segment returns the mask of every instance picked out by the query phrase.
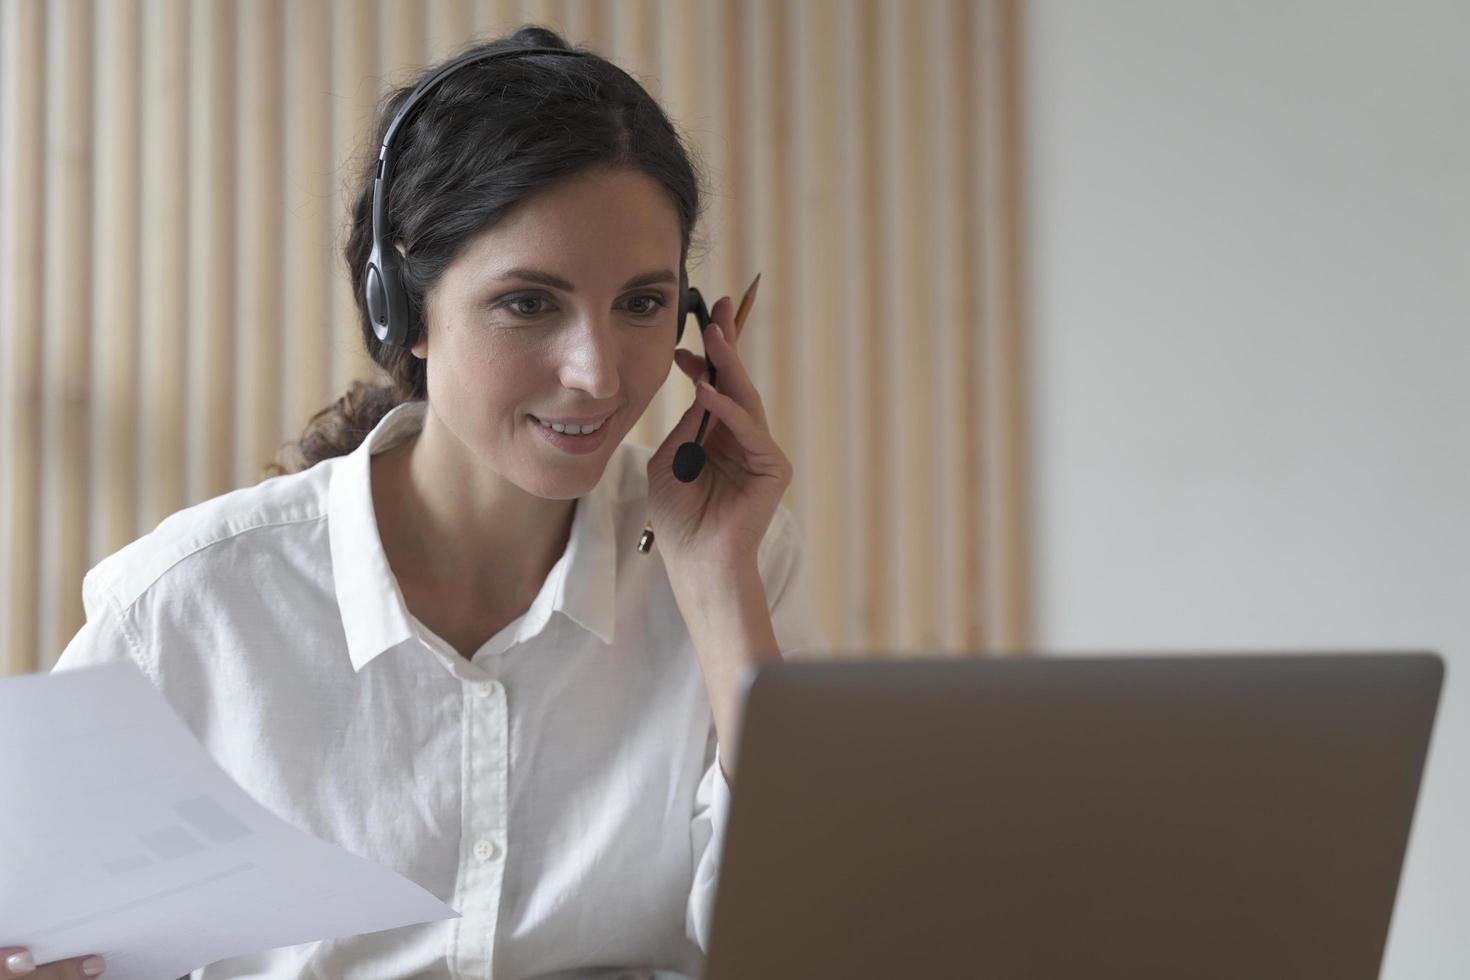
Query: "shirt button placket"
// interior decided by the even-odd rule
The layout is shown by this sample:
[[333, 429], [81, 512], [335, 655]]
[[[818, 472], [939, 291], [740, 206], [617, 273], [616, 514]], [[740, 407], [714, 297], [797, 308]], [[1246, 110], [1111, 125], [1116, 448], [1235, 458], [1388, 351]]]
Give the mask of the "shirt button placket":
[[490, 977], [503, 877], [507, 798], [508, 712], [504, 686], [497, 681], [489, 680], [466, 685], [462, 779], [462, 839], [458, 894], [461, 913], [454, 959], [457, 975]]

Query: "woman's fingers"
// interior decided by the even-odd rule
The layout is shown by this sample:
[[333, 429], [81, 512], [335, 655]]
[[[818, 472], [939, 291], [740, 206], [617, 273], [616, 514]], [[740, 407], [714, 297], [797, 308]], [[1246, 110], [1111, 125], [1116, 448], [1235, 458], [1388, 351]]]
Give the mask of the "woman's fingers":
[[0, 978], [26, 977], [30, 980], [89, 980], [103, 974], [106, 965], [101, 957], [92, 955], [57, 961], [37, 966], [28, 950], [22, 947], [0, 947]]
[[744, 453], [746, 468], [753, 473], [790, 479], [791, 469], [789, 461], [774, 440], [763, 421], [758, 421], [733, 399], [711, 387], [705, 381], [696, 385], [696, 403], [710, 411], [711, 415], [732, 432]]
[[717, 371], [717, 389], [728, 396], [762, 425], [766, 425], [763, 403], [730, 338], [734, 336], [733, 305], [728, 297], [722, 297], [711, 312], [712, 324], [703, 333], [706, 355]]
[[706, 370], [706, 359], [685, 348], [676, 348], [675, 355], [675, 362], [683, 373], [693, 382], [697, 382], [700, 378], [705, 376]]
[[0, 977], [11, 977], [32, 975], [36, 967], [27, 949], [18, 947], [0, 947]]
[[704, 357], [684, 348], [675, 348], [675, 361], [682, 372], [697, 385], [708, 377], [708, 368], [712, 363], [717, 371], [717, 390], [712, 393], [696, 393], [696, 403], [710, 410], [714, 419], [727, 425], [747, 452], [767, 454], [774, 448], [761, 398], [740, 359], [734, 343], [729, 340], [735, 333], [733, 301], [727, 296], [717, 301], [711, 311], [711, 324], [702, 333], [706, 353]]
[[[684, 348], [676, 348], [675, 353], [676, 364], [696, 387], [701, 380], [706, 378], [706, 359]], [[704, 439], [707, 445], [709, 439], [713, 437], [716, 428], [719, 424], [718, 418], [712, 414], [706, 426]], [[695, 403], [688, 410], [696, 420], [701, 418], [705, 410], [696, 397]], [[692, 441], [696, 430], [691, 430], [686, 441]]]

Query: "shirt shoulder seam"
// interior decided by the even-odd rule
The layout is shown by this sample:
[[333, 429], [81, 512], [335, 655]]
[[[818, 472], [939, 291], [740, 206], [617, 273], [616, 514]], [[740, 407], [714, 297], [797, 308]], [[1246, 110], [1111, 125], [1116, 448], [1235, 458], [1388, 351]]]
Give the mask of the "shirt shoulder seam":
[[[202, 552], [240, 537], [249, 532], [325, 520], [328, 515], [324, 512], [285, 519], [267, 521], [233, 529], [222, 535], [203, 541], [183, 552], [161, 567], [144, 583], [130, 590], [134, 594], [126, 597], [126, 602], [112, 589], [106, 590], [121, 612], [126, 613], [167, 573], [188, 559]], [[118, 587], [122, 584], [114, 578], [113, 585]]]
[[116, 617], [119, 629], [135, 663], [143, 670], [153, 684], [161, 689], [161, 682], [156, 661], [145, 655], [145, 650], [140, 637], [130, 622], [127, 610], [122, 608], [115, 595], [111, 590], [103, 590], [102, 599], [111, 606]]

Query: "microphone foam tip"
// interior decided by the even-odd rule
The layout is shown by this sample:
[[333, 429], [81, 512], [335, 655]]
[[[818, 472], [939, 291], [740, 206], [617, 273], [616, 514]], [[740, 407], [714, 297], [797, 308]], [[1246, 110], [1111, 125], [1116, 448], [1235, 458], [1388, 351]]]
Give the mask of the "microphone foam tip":
[[694, 442], [686, 442], [679, 447], [674, 458], [672, 468], [675, 476], [682, 482], [689, 483], [694, 481], [699, 475], [705, 462], [705, 453], [701, 445]]

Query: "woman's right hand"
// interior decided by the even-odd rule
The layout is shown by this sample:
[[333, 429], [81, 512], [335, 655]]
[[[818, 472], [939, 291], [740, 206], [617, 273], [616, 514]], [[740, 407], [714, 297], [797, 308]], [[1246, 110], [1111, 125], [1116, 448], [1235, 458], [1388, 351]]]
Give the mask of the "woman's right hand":
[[26, 977], [30, 980], [90, 980], [102, 974], [105, 968], [104, 962], [100, 956], [86, 956], [52, 962], [38, 966], [34, 964], [29, 951], [22, 947], [0, 947], [0, 978]]

